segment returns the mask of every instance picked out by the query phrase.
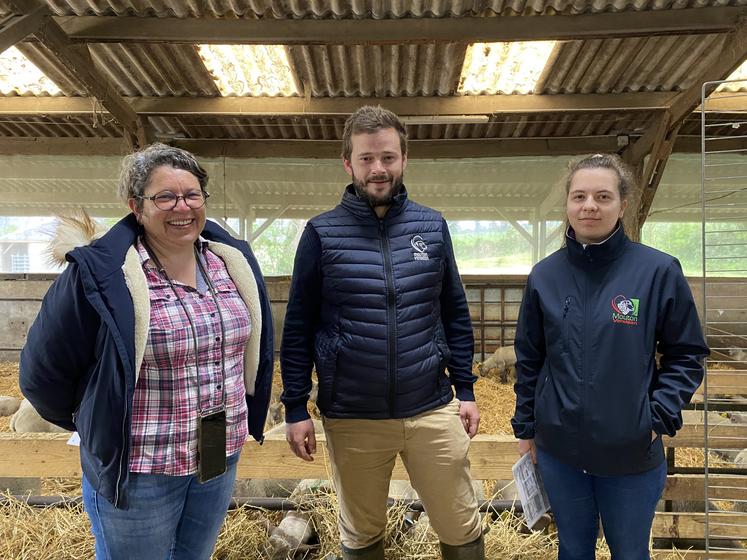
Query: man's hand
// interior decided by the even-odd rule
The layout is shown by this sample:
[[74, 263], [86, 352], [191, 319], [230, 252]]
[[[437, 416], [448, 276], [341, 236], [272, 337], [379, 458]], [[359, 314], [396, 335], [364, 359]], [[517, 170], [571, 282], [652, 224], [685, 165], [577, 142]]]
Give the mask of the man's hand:
[[519, 455], [522, 456], [527, 453], [531, 453], [532, 463], [537, 464], [536, 447], [533, 439], [528, 439], [526, 440], [518, 440], [518, 447]]
[[471, 440], [477, 433], [480, 420], [480, 415], [476, 403], [473, 401], [460, 401], [459, 406], [459, 415], [465, 430]]
[[658, 435], [653, 429], [652, 431], [651, 440], [652, 444], [653, 442], [658, 436]]
[[290, 447], [294, 454], [305, 461], [314, 461], [312, 456], [316, 451], [316, 444], [314, 424], [311, 418], [303, 421], [286, 424], [286, 439]]

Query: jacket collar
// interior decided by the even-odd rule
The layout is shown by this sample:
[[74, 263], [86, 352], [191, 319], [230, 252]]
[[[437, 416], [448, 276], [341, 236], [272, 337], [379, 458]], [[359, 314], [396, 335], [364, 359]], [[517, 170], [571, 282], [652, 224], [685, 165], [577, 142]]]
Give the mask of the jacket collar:
[[619, 220], [616, 229], [606, 240], [599, 243], [589, 244], [585, 247], [576, 240], [575, 233], [572, 227], [568, 226], [566, 233], [566, 249], [569, 257], [572, 261], [580, 263], [607, 262], [614, 260], [622, 253], [629, 241], [625, 233], [621, 222]]
[[[340, 205], [353, 214], [362, 218], [378, 218], [367, 200], [358, 197], [355, 191], [353, 184], [349, 184], [344, 191]], [[399, 193], [394, 197], [385, 217], [389, 218], [401, 213], [408, 199], [407, 190], [404, 183]]]

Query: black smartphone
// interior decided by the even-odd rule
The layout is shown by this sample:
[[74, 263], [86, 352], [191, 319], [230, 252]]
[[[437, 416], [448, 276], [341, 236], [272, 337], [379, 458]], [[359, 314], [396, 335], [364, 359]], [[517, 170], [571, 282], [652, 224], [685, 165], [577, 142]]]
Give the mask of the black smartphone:
[[200, 482], [206, 482], [226, 472], [226, 413], [224, 408], [207, 414], [200, 414], [198, 421], [198, 474]]

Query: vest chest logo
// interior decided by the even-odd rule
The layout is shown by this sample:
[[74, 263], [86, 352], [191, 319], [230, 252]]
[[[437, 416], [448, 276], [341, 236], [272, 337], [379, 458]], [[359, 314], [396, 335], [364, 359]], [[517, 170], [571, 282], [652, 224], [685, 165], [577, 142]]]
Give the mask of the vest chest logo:
[[629, 298], [623, 295], [617, 295], [611, 300], [612, 314], [612, 319], [613, 323], [632, 325], [638, 325], [639, 307], [639, 299]]
[[414, 260], [420, 260], [422, 261], [429, 260], [429, 256], [427, 252], [427, 244], [420, 235], [416, 235], [411, 238], [411, 245], [415, 251], [413, 255]]

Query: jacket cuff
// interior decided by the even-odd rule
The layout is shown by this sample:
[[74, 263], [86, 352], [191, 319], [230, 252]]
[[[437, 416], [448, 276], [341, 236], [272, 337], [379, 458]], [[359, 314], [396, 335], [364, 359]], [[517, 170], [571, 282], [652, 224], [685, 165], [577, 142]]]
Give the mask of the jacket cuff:
[[305, 403], [302, 405], [298, 405], [291, 407], [286, 406], [286, 414], [285, 423], [294, 423], [303, 421], [311, 418], [306, 407]]
[[513, 427], [514, 434], [517, 439], [523, 440], [534, 439], [535, 435], [534, 424], [533, 422], [528, 422], [526, 423], [518, 424], [514, 424]]
[[474, 391], [474, 387], [472, 383], [466, 383], [458, 382], [454, 384], [456, 392], [456, 397], [461, 401], [475, 401]]

